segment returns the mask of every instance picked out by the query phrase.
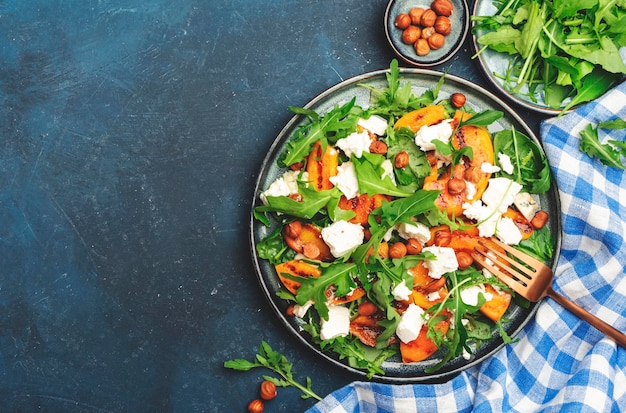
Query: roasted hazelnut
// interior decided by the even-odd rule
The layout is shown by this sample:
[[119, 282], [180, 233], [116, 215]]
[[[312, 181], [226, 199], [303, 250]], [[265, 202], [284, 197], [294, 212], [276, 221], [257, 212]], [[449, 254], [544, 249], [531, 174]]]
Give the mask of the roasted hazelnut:
[[540, 210], [534, 216], [531, 221], [531, 225], [536, 229], [540, 229], [540, 228], [544, 227], [549, 217], [548, 213], [546, 211]]
[[453, 178], [448, 181], [447, 187], [448, 191], [451, 195], [456, 195], [460, 194], [464, 192], [466, 188], [466, 183], [463, 179], [457, 178]]
[[272, 399], [276, 397], [277, 393], [276, 385], [273, 382], [266, 380], [261, 383], [259, 394], [261, 398], [262, 399], [267, 401]]
[[396, 27], [403, 30], [410, 26], [411, 24], [411, 18], [408, 14], [402, 13], [396, 17], [395, 23], [394, 23]]
[[432, 35], [436, 33], [434, 27], [430, 26], [431, 27], [426, 27], [422, 29], [421, 34], [421, 38], [428, 40]]
[[406, 244], [407, 252], [408, 255], [416, 255], [422, 252], [422, 245], [418, 240], [414, 238], [409, 238], [411, 239], [408, 239]]
[[295, 316], [295, 305], [291, 304], [286, 308], [285, 313], [287, 316], [291, 317]]
[[364, 301], [358, 305], [358, 314], [362, 316], [368, 316], [372, 315], [376, 313], [377, 309], [376, 305], [370, 301]]
[[320, 255], [321, 251], [317, 245], [311, 242], [306, 242], [308, 243], [303, 243], [303, 250], [302, 252], [304, 256], [310, 259], [318, 259]]
[[302, 226], [301, 222], [296, 220], [289, 223], [284, 227], [284, 235], [287, 237], [296, 239], [300, 235], [302, 230]]
[[468, 253], [464, 251], [460, 251], [456, 253], [456, 257], [458, 264], [459, 269], [463, 269], [467, 268], [473, 264], [473, 260], [472, 256]]
[[437, 246], [442, 247], [446, 247], [450, 244], [452, 236], [451, 232], [448, 230], [439, 230], [435, 232], [434, 237], [434, 244]]
[[403, 42], [406, 44], [411, 44], [415, 43], [420, 36], [421, 35], [421, 31], [419, 27], [415, 26], [408, 26], [403, 32], [401, 37]]
[[448, 0], [434, 0], [431, 4], [431, 8], [437, 15], [449, 17], [453, 12], [454, 7], [452, 3]]
[[374, 140], [369, 147], [370, 153], [379, 154], [383, 155], [387, 153], [388, 148], [387, 144], [383, 142], [378, 140]]
[[466, 100], [466, 96], [462, 93], [455, 93], [451, 95], [450, 100], [451, 105], [456, 108], [460, 108], [465, 105]]
[[428, 36], [428, 41], [429, 45], [432, 50], [436, 50], [439, 49], [444, 46], [445, 42], [445, 36], [439, 33], [433, 33], [429, 38]]
[[405, 244], [401, 242], [397, 242], [390, 246], [389, 251], [389, 257], [393, 259], [405, 257], [407, 253], [407, 249]]
[[406, 151], [402, 151], [395, 155], [394, 162], [396, 168], [401, 169], [405, 167], [409, 164], [409, 155]]
[[419, 38], [416, 43], [415, 41], [414, 48], [418, 56], [426, 56], [429, 52], [430, 54], [430, 47], [427, 40], [422, 38]]
[[302, 162], [297, 162], [289, 166], [291, 170], [295, 171], [299, 171], [304, 167], [304, 163]]
[[413, 25], [420, 25], [421, 23], [421, 17], [425, 10], [423, 8], [419, 7], [413, 7], [415, 8], [411, 8], [409, 12], [409, 16]]
[[264, 409], [264, 405], [263, 401], [259, 399], [255, 399], [248, 404], [248, 411], [251, 413], [262, 413]]
[[437, 17], [433, 26], [437, 32], [445, 36], [449, 35], [451, 31], [451, 22], [449, 18], [445, 16], [439, 16]]
[[421, 17], [420, 24], [424, 27], [431, 27], [433, 26], [435, 22], [437, 17], [437, 13], [434, 10], [430, 9], [426, 9], [423, 13]]

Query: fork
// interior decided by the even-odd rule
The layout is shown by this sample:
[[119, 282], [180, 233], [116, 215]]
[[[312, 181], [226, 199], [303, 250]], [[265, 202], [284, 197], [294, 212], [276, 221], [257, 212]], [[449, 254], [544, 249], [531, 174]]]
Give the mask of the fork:
[[[476, 248], [472, 256], [474, 260], [488, 270], [521, 296], [535, 303], [544, 297], [549, 296], [565, 308], [603, 333], [617, 342], [621, 346], [626, 348], [626, 335], [607, 323], [576, 304], [572, 301], [554, 291], [552, 287], [553, 273], [549, 267], [540, 261], [492, 237], [488, 241], [480, 239], [479, 243], [483, 248]], [[499, 247], [525, 264], [525, 265], [496, 249], [491, 243]]]

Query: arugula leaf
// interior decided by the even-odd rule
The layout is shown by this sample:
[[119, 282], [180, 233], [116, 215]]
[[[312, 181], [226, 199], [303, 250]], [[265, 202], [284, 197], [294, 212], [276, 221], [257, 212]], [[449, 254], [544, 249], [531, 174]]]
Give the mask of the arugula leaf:
[[237, 359], [224, 362], [224, 367], [240, 371], [248, 371], [254, 368], [263, 367], [269, 369], [283, 378], [282, 380], [271, 376], [263, 376], [263, 378], [274, 383], [278, 386], [285, 387], [292, 386], [297, 388], [303, 393], [301, 397], [304, 399], [313, 398], [319, 400], [323, 399], [312, 390], [311, 383], [311, 379], [307, 377], [305, 386], [299, 383], [294, 379], [292, 371], [293, 366], [284, 355], [272, 349], [267, 342], [262, 341], [254, 361], [251, 362], [244, 359]]
[[[588, 124], [580, 133], [581, 140], [580, 143], [580, 150], [592, 158], [597, 157], [604, 165], [615, 168], [622, 169], [626, 169], [621, 157], [626, 157], [626, 148], [623, 143], [615, 140], [609, 140], [609, 142], [604, 144], [600, 143], [599, 139], [598, 130], [600, 126], [594, 128], [592, 124]], [[617, 121], [614, 123], [607, 123], [611, 129], [622, 124]]]
[[302, 201], [298, 201], [286, 196], [266, 196], [268, 205], [259, 206], [255, 208], [255, 215], [270, 212], [275, 212], [287, 214], [296, 217], [308, 219], [312, 218], [334, 200], [338, 200], [341, 196], [339, 189], [335, 187], [329, 190], [318, 191], [301, 185], [299, 192], [302, 197]]
[[381, 155], [364, 152], [361, 158], [352, 157], [352, 161], [354, 165], [359, 185], [359, 192], [362, 194], [368, 194], [370, 195], [381, 194], [399, 197], [406, 197], [412, 195], [412, 191], [410, 192], [399, 189], [392, 181], [389, 176], [382, 176], [386, 172], [382, 167], [385, 158]]
[[272, 264], [277, 264], [292, 259], [295, 255], [295, 251], [288, 247], [281, 233], [282, 226], [277, 226], [277, 228], [269, 235], [256, 244], [258, 256], [262, 259], [268, 260]]
[[417, 188], [422, 186], [425, 177], [429, 175], [431, 170], [426, 154], [415, 145], [415, 133], [408, 128], [401, 128], [398, 132], [394, 129], [390, 128], [388, 132], [387, 140], [389, 149], [387, 153], [387, 158], [393, 160], [398, 153], [403, 152], [407, 152], [409, 156], [409, 162], [408, 166], [400, 169], [394, 167], [396, 178], [398, 182], [398, 187], [402, 190], [414, 192]]
[[322, 141], [322, 147], [325, 148], [330, 137], [335, 141], [356, 130], [356, 124], [362, 112], [360, 108], [355, 106], [356, 97], [341, 106], [337, 106], [323, 116], [321, 116], [313, 111], [306, 109], [290, 107], [291, 111], [308, 117], [309, 122], [297, 128], [291, 138], [287, 143], [284, 151], [278, 159], [279, 166], [285, 167], [301, 161], [309, 154], [314, 143], [318, 141]]
[[530, 193], [539, 194], [546, 192], [550, 188], [551, 176], [549, 165], [542, 152], [534, 141], [524, 134], [514, 129], [508, 129], [497, 132], [494, 138], [494, 151], [496, 154], [501, 153], [508, 155], [514, 167], [513, 173], [509, 174], [503, 171], [498, 173], [509, 178], [524, 186]]

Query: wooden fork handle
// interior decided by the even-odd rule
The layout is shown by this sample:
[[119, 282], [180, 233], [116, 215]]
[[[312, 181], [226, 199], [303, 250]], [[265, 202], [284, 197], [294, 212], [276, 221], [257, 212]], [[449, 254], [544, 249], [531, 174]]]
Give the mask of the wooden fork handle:
[[552, 288], [548, 288], [547, 294], [565, 308], [580, 318], [596, 328], [607, 336], [611, 338], [624, 348], [626, 348], [626, 335], [615, 328], [576, 304], [572, 301], [557, 293]]

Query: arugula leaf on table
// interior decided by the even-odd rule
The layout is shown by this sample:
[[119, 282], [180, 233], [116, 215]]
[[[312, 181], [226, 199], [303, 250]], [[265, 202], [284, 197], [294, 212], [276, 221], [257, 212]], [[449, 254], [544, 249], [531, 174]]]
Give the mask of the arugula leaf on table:
[[268, 343], [262, 341], [258, 351], [253, 362], [243, 359], [236, 359], [225, 362], [223, 367], [239, 371], [248, 371], [254, 368], [263, 367], [272, 371], [282, 377], [282, 380], [271, 376], [263, 375], [264, 379], [272, 382], [279, 387], [286, 387], [291, 386], [295, 387], [301, 391], [303, 399], [313, 398], [319, 400], [323, 399], [312, 390], [312, 383], [310, 377], [306, 377], [306, 385], [302, 385], [294, 379], [292, 371], [293, 366], [284, 355], [272, 349]]
[[598, 130], [602, 128], [613, 129], [622, 129], [626, 128], [626, 121], [620, 120], [609, 121], [600, 123], [596, 128], [592, 124], [588, 124], [580, 133], [581, 140], [580, 143], [580, 150], [592, 158], [597, 157], [604, 165], [620, 169], [626, 169], [621, 157], [626, 157], [626, 145], [624, 141], [610, 140], [603, 144], [599, 140]]
[[285, 167], [301, 161], [309, 154], [314, 143], [321, 140], [324, 150], [329, 141], [333, 142], [355, 131], [359, 117], [364, 112], [359, 107], [355, 105], [356, 98], [353, 99], [341, 106], [336, 106], [327, 113], [321, 116], [312, 110], [290, 106], [290, 110], [296, 114], [303, 115], [308, 118], [308, 122], [298, 127], [286, 145], [284, 151], [280, 156], [277, 162], [279, 166]]

